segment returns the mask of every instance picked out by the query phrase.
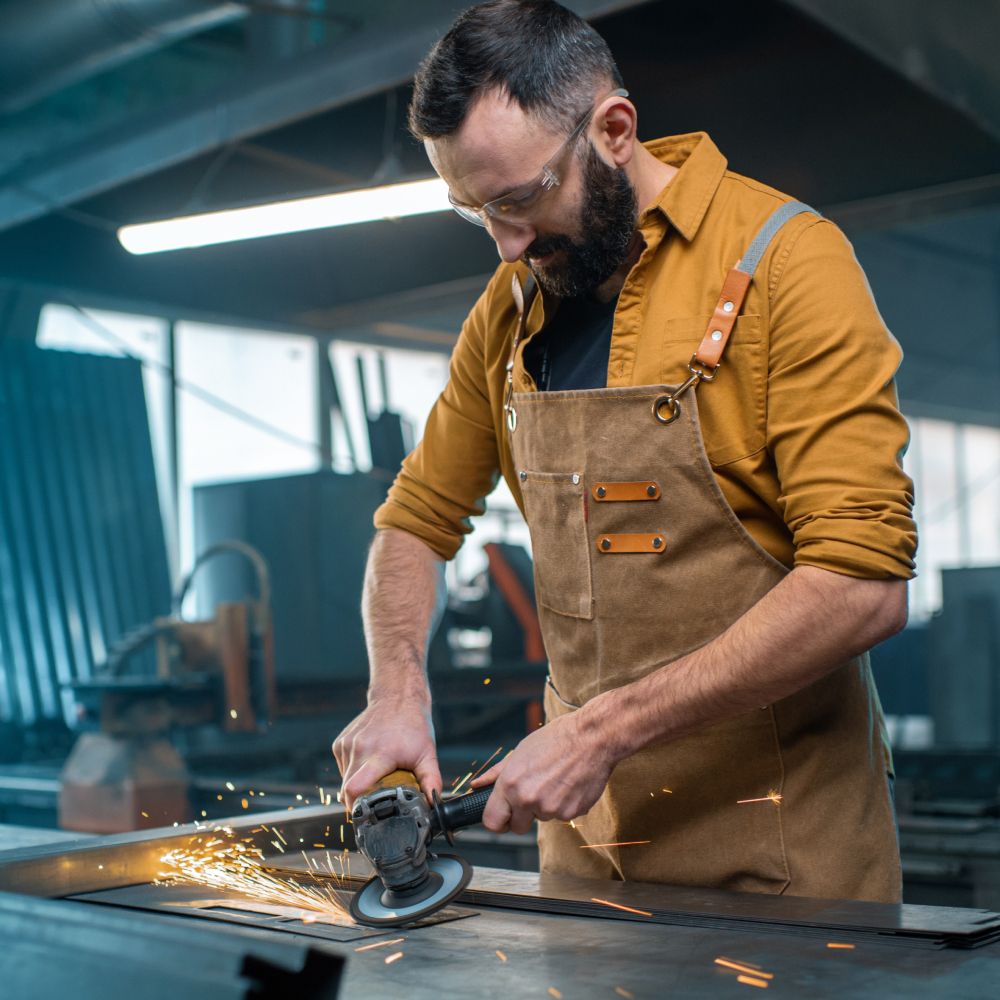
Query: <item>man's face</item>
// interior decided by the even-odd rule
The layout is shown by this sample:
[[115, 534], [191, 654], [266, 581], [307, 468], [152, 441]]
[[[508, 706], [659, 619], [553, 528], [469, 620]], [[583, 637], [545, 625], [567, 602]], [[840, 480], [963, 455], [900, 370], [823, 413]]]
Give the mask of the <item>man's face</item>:
[[[585, 132], [556, 166], [560, 184], [544, 194], [524, 225], [514, 225], [490, 217], [486, 225], [504, 261], [524, 260], [547, 291], [564, 298], [588, 293], [609, 278], [626, 258], [638, 216], [634, 187], [624, 170], [605, 163]], [[473, 107], [457, 134], [425, 143], [430, 160], [457, 200], [469, 206], [480, 205], [532, 181], [567, 136], [558, 134], [498, 94], [483, 96]]]

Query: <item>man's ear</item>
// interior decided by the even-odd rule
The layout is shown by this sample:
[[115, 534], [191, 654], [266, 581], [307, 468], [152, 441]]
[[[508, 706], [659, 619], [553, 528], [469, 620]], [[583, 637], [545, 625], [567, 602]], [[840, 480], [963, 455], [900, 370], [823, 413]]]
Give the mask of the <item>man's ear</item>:
[[629, 100], [623, 97], [612, 97], [603, 102], [596, 112], [594, 122], [598, 132], [596, 143], [612, 160], [617, 167], [623, 167], [631, 160], [637, 133], [637, 115], [635, 107]]

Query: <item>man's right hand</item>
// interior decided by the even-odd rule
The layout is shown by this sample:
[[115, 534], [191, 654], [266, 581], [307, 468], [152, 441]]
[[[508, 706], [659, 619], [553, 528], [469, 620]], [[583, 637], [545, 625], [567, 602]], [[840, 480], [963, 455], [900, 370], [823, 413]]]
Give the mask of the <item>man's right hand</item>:
[[333, 753], [343, 778], [342, 800], [349, 812], [353, 809], [355, 800], [370, 790], [379, 779], [397, 769], [413, 771], [429, 800], [434, 791], [441, 792], [442, 781], [438, 764], [429, 699], [390, 695], [369, 699], [369, 706], [342, 731], [333, 744]]

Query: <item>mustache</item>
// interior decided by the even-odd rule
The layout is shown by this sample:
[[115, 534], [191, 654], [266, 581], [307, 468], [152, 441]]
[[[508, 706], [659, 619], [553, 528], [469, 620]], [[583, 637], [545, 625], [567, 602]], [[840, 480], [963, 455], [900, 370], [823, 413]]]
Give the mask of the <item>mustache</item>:
[[554, 235], [540, 238], [533, 242], [522, 255], [522, 262], [527, 263], [533, 258], [540, 258], [561, 250], [572, 250], [574, 246], [573, 242], [566, 235]]

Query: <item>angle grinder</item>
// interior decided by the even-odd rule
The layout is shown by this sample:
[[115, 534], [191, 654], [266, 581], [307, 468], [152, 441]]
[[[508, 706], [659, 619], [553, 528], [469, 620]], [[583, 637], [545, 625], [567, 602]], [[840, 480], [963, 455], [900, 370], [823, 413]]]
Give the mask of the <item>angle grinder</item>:
[[435, 912], [457, 896], [468, 885], [473, 869], [462, 857], [432, 853], [428, 847], [435, 837], [442, 834], [453, 845], [453, 831], [480, 823], [493, 786], [485, 786], [464, 795], [444, 800], [435, 792], [430, 804], [421, 791], [415, 775], [406, 771], [395, 771], [380, 780], [374, 788], [356, 801], [351, 816], [358, 848], [373, 866], [376, 874], [352, 898], [349, 907], [352, 917], [359, 923], [372, 926], [394, 926], [409, 923]]

